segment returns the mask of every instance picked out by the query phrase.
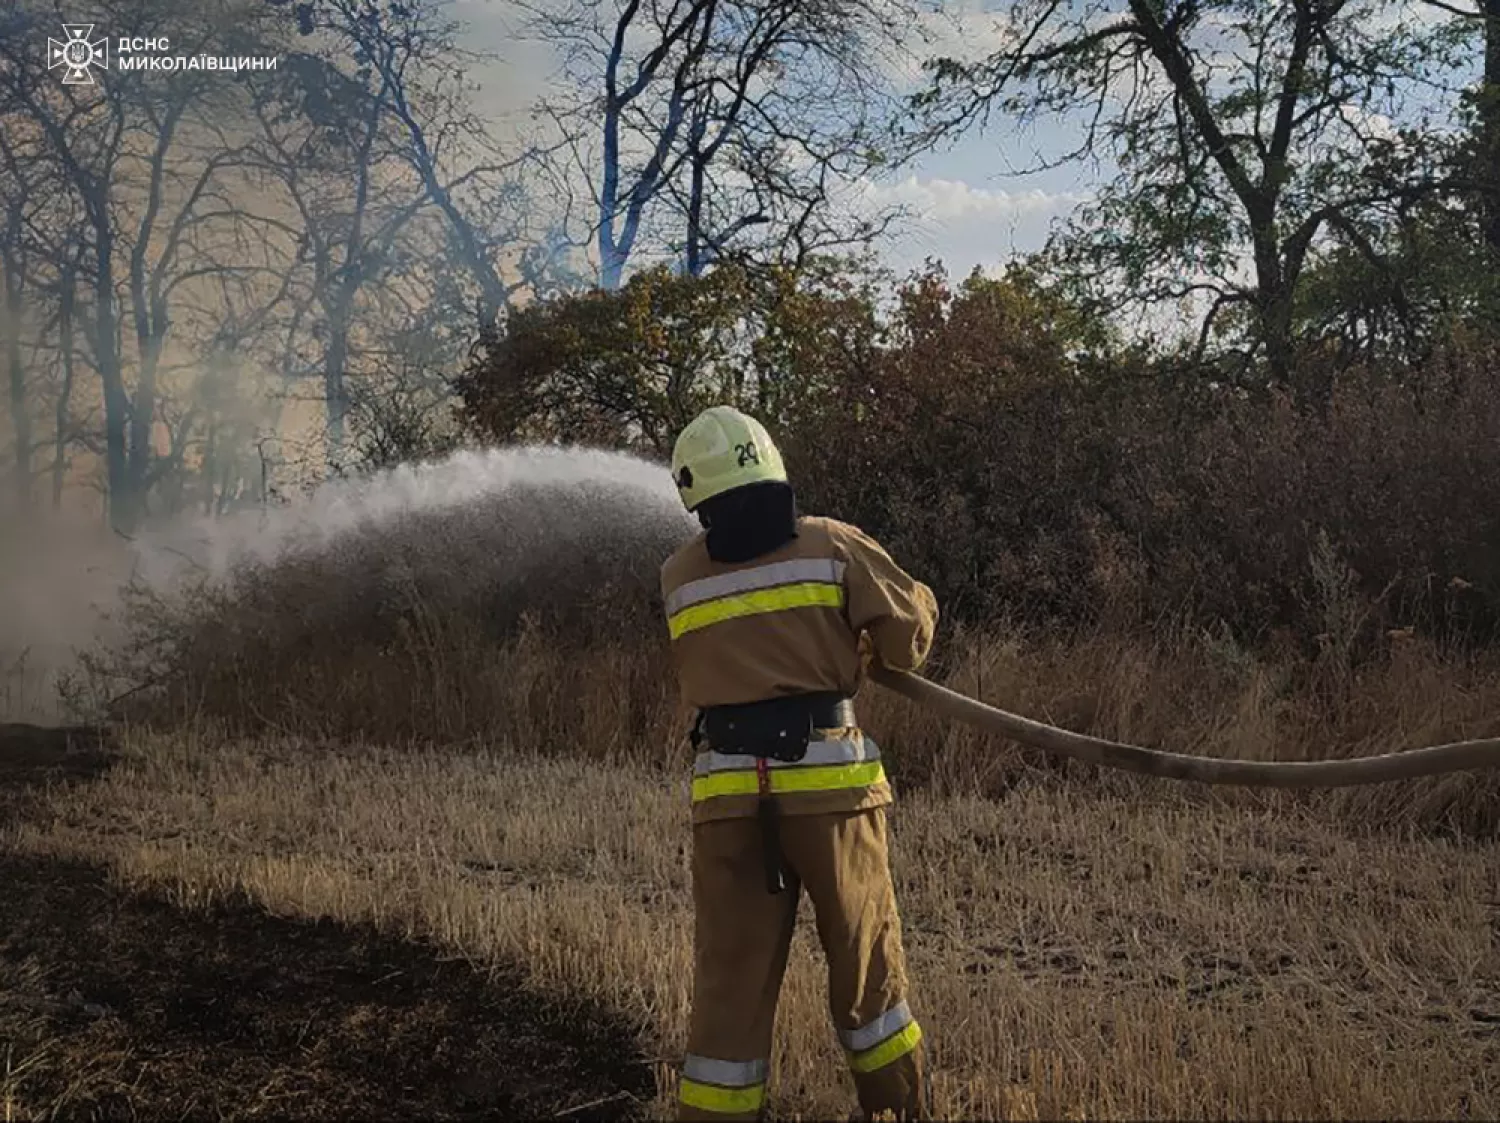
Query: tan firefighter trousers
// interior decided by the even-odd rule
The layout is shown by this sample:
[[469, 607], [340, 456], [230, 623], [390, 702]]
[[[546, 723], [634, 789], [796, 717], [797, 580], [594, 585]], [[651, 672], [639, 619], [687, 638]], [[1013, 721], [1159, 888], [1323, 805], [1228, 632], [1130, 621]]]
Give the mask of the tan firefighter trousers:
[[926, 1118], [921, 1031], [907, 1004], [907, 982], [899, 919], [888, 863], [885, 807], [854, 812], [779, 816], [780, 842], [786, 865], [787, 889], [775, 895], [768, 893], [759, 824], [755, 818], [735, 818], [695, 824], [692, 872], [696, 916], [694, 990], [688, 1044], [679, 1087], [678, 1119], [757, 1119], [764, 1105], [775, 1014], [801, 889], [806, 889], [814, 907], [817, 931], [827, 960], [829, 1001], [834, 1025], [850, 1065], [860, 1104], [867, 1116], [888, 1111], [903, 1119]]

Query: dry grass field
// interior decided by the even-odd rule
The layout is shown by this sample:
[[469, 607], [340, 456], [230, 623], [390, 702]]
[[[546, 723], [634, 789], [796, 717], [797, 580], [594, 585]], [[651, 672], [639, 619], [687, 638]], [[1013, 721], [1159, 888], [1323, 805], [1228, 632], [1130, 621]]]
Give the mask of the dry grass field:
[[[1052, 764], [929, 721], [906, 703], [870, 689], [860, 702], [901, 783], [893, 816], [894, 856], [918, 1011], [932, 1047], [935, 1114], [957, 1118], [1500, 1118], [1500, 857], [1496, 853], [1497, 777], [1477, 774], [1301, 797], [1181, 788]], [[191, 917], [251, 903], [276, 917], [337, 921], [388, 940], [418, 939], [496, 977], [501, 992], [542, 996], [527, 1007], [575, 1010], [551, 1030], [579, 1056], [610, 1056], [590, 1073], [537, 1068], [532, 1107], [667, 1114], [687, 1010], [691, 947], [685, 747], [669, 734], [680, 717], [669, 698], [633, 699], [631, 712], [656, 715], [633, 735], [619, 729], [621, 653], [602, 653], [577, 676], [548, 675], [545, 651], [531, 650], [535, 673], [509, 699], [512, 720], [491, 740], [459, 745], [368, 745], [279, 734], [249, 740], [200, 722], [167, 731], [125, 731], [113, 766], [93, 780], [36, 791], [2, 835], [6, 859], [106, 870], [117, 885], [160, 895]], [[1210, 644], [1136, 645], [1099, 636], [1052, 642], [971, 643], [947, 681], [1014, 709], [1095, 733], [1194, 751], [1258, 757], [1361, 754], [1496, 732], [1500, 673], [1484, 662], [1456, 663], [1409, 644], [1356, 675], [1239, 664]], [[805, 901], [780, 1013], [771, 1110], [780, 1118], [845, 1117], [854, 1103], [824, 1008], [820, 962]], [[72, 1033], [56, 1018], [0, 1063], [5, 1118], [45, 1116], [59, 1092], [46, 1064]], [[477, 1006], [387, 1042], [392, 1061], [487, 1034], [516, 1015]], [[249, 1071], [248, 1082], [305, 1080], [305, 1062]], [[521, 1060], [492, 1080], [526, 1084], [532, 1073]], [[267, 1099], [273, 1112], [319, 1101]], [[610, 1011], [613, 1037], [599, 1038], [600, 1013]]]

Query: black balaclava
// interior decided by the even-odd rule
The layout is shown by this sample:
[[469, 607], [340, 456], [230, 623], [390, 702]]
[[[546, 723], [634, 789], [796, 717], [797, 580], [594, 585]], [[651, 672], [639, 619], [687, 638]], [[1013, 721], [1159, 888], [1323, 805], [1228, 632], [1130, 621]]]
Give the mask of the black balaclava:
[[797, 506], [793, 489], [786, 482], [768, 481], [730, 490], [703, 501], [696, 509], [700, 523], [707, 529], [706, 548], [712, 560], [723, 563], [742, 563], [771, 552], [797, 536]]

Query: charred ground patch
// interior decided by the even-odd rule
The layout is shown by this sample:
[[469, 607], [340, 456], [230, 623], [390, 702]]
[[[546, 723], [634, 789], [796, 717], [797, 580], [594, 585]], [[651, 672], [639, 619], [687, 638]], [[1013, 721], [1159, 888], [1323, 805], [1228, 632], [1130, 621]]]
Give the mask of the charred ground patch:
[[[522, 985], [516, 972], [481, 973], [467, 962], [367, 927], [276, 918], [242, 898], [188, 911], [160, 895], [135, 893], [112, 882], [100, 867], [0, 851], [0, 1118], [210, 1118], [253, 1115], [313, 1118], [630, 1118], [655, 1094], [651, 1069], [633, 1050], [638, 1029], [606, 1010], [537, 993]], [[25, 791], [51, 778], [85, 776], [104, 767], [108, 755], [97, 738], [11, 733], [0, 741], [0, 782], [9, 815], [21, 807]]]
[[87, 778], [107, 769], [112, 757], [112, 743], [107, 731], [89, 726], [49, 727], [20, 723], [0, 723], [0, 800], [12, 801], [27, 791], [50, 781]]

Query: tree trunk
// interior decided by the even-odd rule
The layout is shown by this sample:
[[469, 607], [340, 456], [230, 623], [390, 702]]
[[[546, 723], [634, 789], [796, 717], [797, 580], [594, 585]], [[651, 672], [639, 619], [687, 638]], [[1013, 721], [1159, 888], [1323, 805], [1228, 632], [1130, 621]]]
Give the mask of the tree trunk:
[[348, 402], [346, 375], [349, 347], [349, 317], [347, 308], [335, 306], [330, 312], [328, 320], [329, 342], [324, 354], [324, 386], [327, 428], [327, 460], [333, 464], [340, 464], [345, 449]]
[[217, 455], [217, 424], [211, 420], [206, 427], [205, 443], [199, 473], [204, 516], [212, 516], [214, 512], [214, 501], [216, 489]]
[[696, 277], [700, 276], [706, 264], [704, 252], [703, 224], [703, 212], [706, 172], [705, 161], [695, 158], [692, 163], [690, 190], [687, 218], [686, 270], [689, 276]]
[[[619, 290], [622, 281], [625, 255], [616, 243], [614, 232], [615, 220], [613, 199], [606, 195], [599, 205], [599, 228], [597, 236], [597, 244], [600, 260], [600, 288], [609, 291]], [[606, 170], [605, 180], [607, 184], [612, 178]]]
[[600, 284], [603, 289], [612, 291], [618, 289], [623, 271], [624, 259], [616, 242], [615, 225], [618, 215], [620, 184], [620, 129], [621, 105], [617, 88], [617, 75], [623, 51], [626, 22], [635, 13], [633, 4], [622, 17], [606, 66], [606, 86], [602, 127], [603, 145], [600, 194], [597, 202], [599, 223], [597, 237], [601, 273]]
[[9, 376], [9, 392], [15, 448], [16, 489], [18, 508], [23, 513], [31, 509], [31, 473], [32, 431], [26, 392], [26, 372], [21, 350], [22, 280], [19, 264], [8, 251], [3, 256], [4, 275], [6, 356]]
[[73, 316], [76, 298], [76, 272], [70, 263], [65, 269], [60, 281], [59, 305], [59, 343], [62, 377], [55, 409], [55, 422], [52, 476], [52, 507], [60, 511], [65, 483], [68, 460], [67, 452], [71, 434], [70, 404], [74, 380], [74, 323]]
[[1291, 388], [1293, 383], [1292, 356], [1292, 289], [1274, 233], [1273, 224], [1268, 218], [1260, 222], [1252, 216], [1257, 289], [1256, 304], [1259, 331], [1271, 379], [1278, 387]]
[[97, 201], [93, 209], [97, 217], [94, 225], [96, 262], [95, 281], [95, 348], [105, 407], [107, 502], [110, 526], [126, 535], [134, 529], [139, 515], [137, 499], [132, 490], [127, 458], [128, 444], [129, 402], [125, 387], [118, 342], [114, 292], [113, 257], [113, 235], [105, 204]]
[[155, 383], [164, 341], [158, 322], [153, 324], [145, 337], [139, 340], [140, 369], [130, 411], [128, 458], [127, 462], [130, 491], [136, 520], [143, 514], [154, 455], [153, 441], [156, 409]]
[[1485, 53], [1484, 74], [1479, 103], [1481, 161], [1480, 176], [1488, 188], [1485, 203], [1485, 240], [1492, 254], [1500, 261], [1500, 0], [1481, 0], [1485, 23]]

